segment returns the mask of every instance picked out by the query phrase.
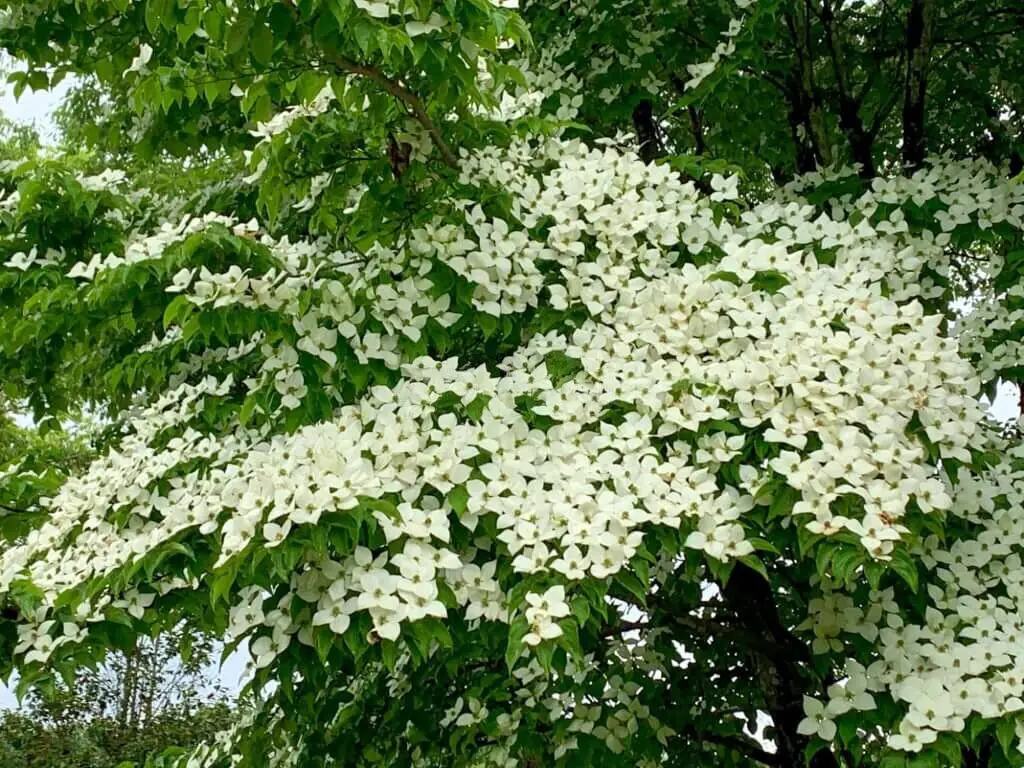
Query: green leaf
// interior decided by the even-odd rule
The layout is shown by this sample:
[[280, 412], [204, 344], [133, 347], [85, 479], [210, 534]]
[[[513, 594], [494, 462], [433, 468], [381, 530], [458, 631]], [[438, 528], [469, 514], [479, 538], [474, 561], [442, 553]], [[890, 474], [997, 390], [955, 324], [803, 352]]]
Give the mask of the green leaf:
[[375, 39], [376, 25], [361, 17], [351, 28], [353, 34], [356, 42], [364, 56], [370, 54], [370, 44]]
[[797, 540], [799, 555], [806, 556], [814, 545], [816, 543], [824, 538], [821, 534], [814, 533], [807, 528], [803, 523], [797, 525]]
[[879, 768], [906, 768], [907, 764], [906, 756], [902, 753], [896, 752], [889, 752], [883, 756], [879, 764]]
[[165, 330], [175, 324], [183, 314], [194, 306], [190, 301], [186, 295], [182, 294], [173, 299], [164, 310], [163, 319], [163, 325]]
[[876, 590], [880, 588], [881, 579], [884, 574], [886, 569], [884, 564], [877, 561], [868, 561], [865, 565], [864, 572], [871, 589]]
[[383, 662], [389, 671], [394, 672], [396, 666], [399, 653], [399, 649], [398, 644], [391, 640], [383, 639], [381, 642], [381, 653]]
[[578, 628], [576, 622], [569, 618], [559, 620], [559, 625], [563, 633], [558, 639], [558, 644], [564, 648], [569, 654], [578, 659], [582, 659], [584, 655], [579, 637]]
[[210, 589], [210, 597], [211, 605], [215, 606], [220, 599], [224, 599], [228, 596], [237, 576], [238, 562], [237, 556], [235, 562], [228, 564], [218, 573], [214, 577]]
[[331, 630], [321, 627], [315, 634], [315, 646], [317, 654], [321, 662], [326, 664], [331, 650], [334, 644], [335, 636]]
[[919, 588], [919, 575], [917, 565], [910, 557], [906, 551], [902, 549], [896, 549], [893, 553], [889, 564], [889, 568], [899, 574], [909, 586], [912, 592], [916, 593]]
[[862, 738], [859, 733], [862, 723], [858, 717], [840, 717], [837, 721], [837, 729], [840, 740], [844, 745], [850, 745], [859, 742]]
[[819, 738], [813, 738], [807, 745], [804, 750], [804, 760], [807, 765], [811, 765], [811, 759], [822, 750], [827, 748], [827, 744]]
[[993, 724], [993, 720], [979, 717], [975, 717], [970, 720], [968, 728], [968, 739], [970, 747], [975, 747], [979, 745], [981, 735], [989, 729]]
[[996, 733], [998, 742], [1004, 754], [1008, 757], [1014, 756], [1019, 753], [1016, 752], [1016, 722], [1009, 719], [1003, 719], [997, 724]]
[[554, 385], [557, 386], [563, 382], [574, 377], [577, 373], [583, 369], [582, 361], [577, 358], [569, 356], [559, 350], [548, 354], [545, 359], [545, 364]]
[[912, 756], [906, 761], [907, 768], [940, 768], [939, 756], [934, 750], [927, 750]]
[[242, 405], [239, 411], [238, 416], [239, 423], [243, 426], [247, 426], [250, 422], [257, 406], [257, 398], [255, 394], [247, 396]]
[[762, 576], [767, 581], [770, 583], [770, 579], [766, 567], [761, 559], [752, 555], [743, 555], [738, 558], [738, 560]]
[[571, 604], [572, 615], [576, 618], [579, 625], [582, 626], [588, 621], [591, 613], [591, 609], [589, 599], [581, 594], [572, 599]]
[[628, 570], [624, 569], [618, 572], [615, 576], [612, 582], [624, 588], [627, 592], [636, 597], [641, 605], [646, 605], [647, 599], [647, 587], [642, 583], [638, 577]]
[[929, 748], [937, 752], [945, 758], [946, 764], [951, 768], [955, 768], [961, 765], [963, 757], [961, 745], [953, 735], [949, 734], [940, 734], [936, 741], [929, 745]]
[[469, 496], [469, 492], [463, 484], [452, 488], [447, 497], [449, 503], [452, 507], [456, 514], [460, 516], [466, 512]]
[[845, 582], [866, 559], [864, 552], [861, 548], [855, 546], [843, 545], [832, 555], [832, 574], [835, 579], [841, 582]]
[[251, 21], [249, 17], [242, 15], [231, 26], [227, 34], [225, 49], [229, 55], [240, 52], [245, 46], [249, 36], [249, 30]]
[[490, 338], [498, 328], [499, 320], [493, 316], [485, 313], [481, 313], [477, 316], [476, 321], [482, 332], [485, 339]]
[[151, 34], [155, 34], [160, 28], [168, 9], [166, 0], [147, 0], [144, 17], [146, 27]]
[[836, 544], [831, 542], [824, 542], [818, 546], [815, 555], [815, 564], [816, 572], [819, 577], [824, 579], [827, 575], [832, 556], [836, 550]]
[[792, 511], [795, 504], [801, 497], [800, 492], [784, 484], [777, 492], [771, 502], [768, 515], [769, 519], [788, 516]]
[[521, 654], [524, 646], [523, 639], [530, 629], [526, 618], [521, 616], [515, 619], [509, 627], [508, 637], [505, 656], [506, 664], [509, 670], [513, 669], [516, 661]]
[[533, 648], [533, 653], [543, 669], [550, 674], [552, 667], [552, 661], [556, 645], [549, 641], [544, 641]]
[[715, 580], [719, 582], [723, 587], [727, 584], [732, 572], [734, 565], [734, 561], [723, 561], [708, 555], [705, 559], [708, 569]]
[[250, 45], [252, 54], [255, 61], [264, 66], [269, 65], [273, 57], [274, 47], [274, 38], [273, 33], [270, 28], [263, 24], [259, 24], [252, 30], [250, 38]]

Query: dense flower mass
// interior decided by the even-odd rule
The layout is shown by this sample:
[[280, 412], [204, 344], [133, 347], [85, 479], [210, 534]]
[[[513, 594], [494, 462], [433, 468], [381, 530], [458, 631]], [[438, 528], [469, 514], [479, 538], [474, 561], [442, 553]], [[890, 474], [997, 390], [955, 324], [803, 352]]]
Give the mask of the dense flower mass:
[[[294, 642], [313, 644], [317, 627], [339, 635], [363, 630], [390, 642], [426, 619], [522, 624], [521, 644], [535, 648], [560, 638], [576, 620], [567, 600], [585, 582], [605, 582], [649, 559], [652, 531], [678, 531], [684, 561], [697, 551], [714, 561], [754, 560], [779, 525], [846, 542], [847, 571], [915, 553], [935, 571], [922, 624], [905, 621], [887, 589], [858, 600], [855, 581], [824, 573], [802, 628], [814, 638], [815, 653], [847, 655], [846, 681], [828, 688], [827, 705], [806, 699], [806, 732], [833, 740], [836, 716], [873, 708], [879, 693], [907, 708], [891, 746], [914, 751], [973, 715], [1000, 717], [1023, 708], [1024, 677], [1014, 672], [1020, 644], [1019, 561], [1018, 471], [1007, 465], [975, 473], [976, 459], [995, 445], [985, 428], [976, 371], [925, 304], [931, 295], [921, 270], [940, 272], [945, 235], [908, 227], [900, 200], [936, 201], [949, 212], [943, 233], [975, 219], [1022, 227], [1024, 193], [981, 165], [941, 165], [824, 208], [798, 202], [796, 187], [738, 213], [735, 183], [722, 179], [712, 201], [662, 166], [648, 166], [627, 150], [554, 140], [466, 158], [465, 184], [501, 183], [509, 198], [501, 214], [458, 201], [458, 216], [428, 223], [395, 247], [374, 246], [363, 261], [319, 243], [270, 238], [258, 226], [210, 215], [130, 236], [121, 255], [97, 256], [61, 266], [83, 294], [202, 235], [255, 240], [272, 264], [267, 270], [183, 264], [165, 288], [184, 299], [180, 315], [203, 310], [272, 312], [278, 328], [179, 359], [163, 395], [124, 414], [122, 440], [47, 502], [49, 521], [1, 554], [0, 585], [7, 591], [31, 587], [40, 596], [34, 622], [21, 625], [17, 650], [27, 664], [43, 664], [86, 643], [112, 607], [138, 617], [260, 552], [301, 540], [284, 593], [256, 580], [231, 591], [229, 634], [247, 637], [256, 667], [268, 667]], [[539, 317], [494, 366], [418, 352], [425, 340], [465, 326], [466, 317], [508, 337], [510, 318]], [[139, 567], [170, 542], [185, 550], [213, 547], [212, 571], [137, 583]], [[340, 357], [394, 371], [351, 400], [338, 375]], [[942, 543], [925, 522], [948, 514], [970, 522], [972, 534]], [[143, 360], [180, 344], [189, 325], [179, 320], [135, 354]], [[242, 406], [211, 430], [201, 416], [242, 388]], [[601, 727], [610, 748], [622, 739], [610, 723], [628, 709], [612, 704]], [[478, 708], [449, 718], [455, 729], [483, 721]], [[575, 725], [589, 717], [584, 703], [561, 703]], [[310, 400], [326, 398], [324, 417], [307, 416]], [[672, 550], [664, 548], [657, 568], [671, 570]], [[309, 549], [315, 535], [330, 537], [327, 548]], [[26, 269], [18, 253], [7, 267]]]

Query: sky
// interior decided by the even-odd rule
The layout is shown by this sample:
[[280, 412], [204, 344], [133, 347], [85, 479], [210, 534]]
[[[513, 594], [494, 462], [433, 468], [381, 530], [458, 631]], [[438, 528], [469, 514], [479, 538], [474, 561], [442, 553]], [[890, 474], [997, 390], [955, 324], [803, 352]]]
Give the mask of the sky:
[[14, 98], [13, 89], [4, 82], [4, 78], [0, 78], [0, 112], [9, 118], [22, 123], [35, 124], [43, 140], [53, 140], [56, 131], [52, 118], [52, 113], [67, 93], [72, 84], [72, 79], [68, 77], [53, 90], [36, 92], [26, 89], [18, 100]]

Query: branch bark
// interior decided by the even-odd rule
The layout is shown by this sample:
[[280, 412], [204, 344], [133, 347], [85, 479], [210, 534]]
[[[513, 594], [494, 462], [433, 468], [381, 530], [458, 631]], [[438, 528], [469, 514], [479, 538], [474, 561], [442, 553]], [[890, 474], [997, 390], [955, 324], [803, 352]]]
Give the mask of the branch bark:
[[866, 130], [860, 115], [861, 102], [853, 95], [842, 51], [842, 42], [835, 25], [835, 9], [827, 0], [823, 0], [819, 16], [824, 27], [825, 37], [836, 78], [839, 98], [839, 124], [849, 143], [854, 162], [860, 164], [860, 175], [864, 178], [872, 178], [876, 172], [872, 150], [875, 136]]
[[935, 0], [913, 0], [907, 19], [906, 38], [906, 71], [904, 87], [902, 156], [905, 172], [911, 173], [922, 165], [925, 155], [925, 101], [928, 69], [932, 50], [936, 11]]
[[691, 124], [691, 130], [694, 140], [695, 147], [694, 154], [699, 156], [705, 152], [706, 146], [703, 130], [703, 121], [702, 112], [690, 104], [687, 109]]
[[332, 62], [340, 71], [365, 77], [405, 104], [411, 114], [425, 129], [438, 149], [445, 164], [453, 168], [459, 168], [458, 159], [444, 140], [437, 126], [429, 115], [421, 98], [402, 84], [386, 75], [375, 67], [358, 63], [340, 55], [334, 55]]
[[[805, 666], [811, 659], [807, 648], [781, 621], [771, 587], [760, 574], [744, 564], [736, 563], [723, 590], [723, 597], [748, 631], [759, 638], [758, 646], [746, 650], [750, 664], [765, 698], [766, 707], [775, 727], [775, 741], [780, 765], [791, 766], [802, 765], [808, 739], [798, 733], [797, 726], [803, 718], [803, 696], [810, 687]], [[830, 750], [822, 750], [810, 762], [811, 768], [838, 768], [838, 763]]]
[[824, 116], [816, 91], [813, 69], [813, 58], [809, 30], [810, 25], [809, 12], [801, 19], [799, 13], [785, 12], [785, 18], [796, 55], [797, 67], [788, 79], [787, 88], [790, 106], [789, 117], [792, 135], [797, 152], [796, 165], [799, 173], [811, 172], [819, 165], [830, 165], [832, 160], [825, 127]]
[[647, 164], [665, 155], [665, 151], [661, 141], [657, 125], [653, 116], [653, 106], [651, 100], [643, 99], [633, 108], [632, 119], [637, 136], [640, 156]]
[[735, 751], [757, 762], [770, 766], [786, 766], [791, 765], [782, 761], [778, 754], [771, 753], [763, 749], [752, 740], [747, 740], [742, 737], [701, 732], [693, 730], [692, 737], [708, 743], [719, 745]]

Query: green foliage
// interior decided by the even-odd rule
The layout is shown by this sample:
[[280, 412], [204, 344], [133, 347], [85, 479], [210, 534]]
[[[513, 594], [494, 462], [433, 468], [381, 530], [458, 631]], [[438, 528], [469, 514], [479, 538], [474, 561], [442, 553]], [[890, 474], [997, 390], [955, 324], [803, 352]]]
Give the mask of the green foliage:
[[131, 728], [112, 719], [100, 719], [51, 724], [32, 716], [9, 711], [0, 716], [0, 762], [7, 768], [136, 768], [145, 764], [147, 759], [172, 747], [190, 748], [212, 738], [233, 723], [233, 713], [226, 704], [209, 704], [194, 710], [169, 710], [143, 725]]
[[[957, 298], [995, 297], [1007, 314], [1024, 310], [1021, 232], [973, 208], [960, 219], [925, 184], [858, 209], [874, 185], [922, 164], [918, 152], [992, 160], [1000, 175], [1021, 173], [1024, 40], [1019, 9], [1007, 0], [674, 2], [619, 0], [494, 4], [485, 0], [379, 3], [346, 0], [10, 0], [0, 3], [0, 46], [29, 67], [8, 77], [16, 93], [79, 78], [58, 116], [62, 154], [42, 153], [30, 129], [0, 126], [0, 328], [0, 468], [18, 466], [0, 479], [3, 547], [22, 545], [48, 519], [38, 503], [92, 461], [142, 454], [143, 493], [95, 501], [112, 540], [165, 517], [171, 495], [211, 477], [246, 451], [329, 423], [411, 378], [355, 340], [395, 338], [394, 359], [407, 365], [424, 355], [500, 381], [522, 348], [546, 334], [569, 340], [604, 310], [602, 296], [566, 299], [564, 264], [606, 269], [608, 292], [652, 282], [643, 255], [663, 247], [688, 275], [729, 256], [715, 243], [657, 242], [638, 224], [601, 241], [590, 209], [569, 221], [523, 211], [523, 179], [555, 197], [574, 183], [542, 149], [547, 136], [595, 147], [624, 130], [635, 132], [645, 174], [693, 182], [702, 202], [672, 198], [671, 225], [702, 211], [702, 230], [740, 228], [766, 199], [812, 211], [822, 221], [883, 228], [904, 221], [919, 250], [947, 233], [951, 244], [913, 274], [927, 312], [957, 320]], [[846, 658], [873, 659], [872, 633], [829, 632], [808, 616], [838, 593], [858, 610], [891, 601], [903, 624], [927, 625], [929, 588], [946, 589], [921, 553], [975, 535], [979, 522], [910, 504], [904, 540], [878, 558], [858, 534], [809, 530], [803, 494], [771, 468], [787, 448], [736, 407], [690, 426], [652, 423], [649, 459], [706, 454], [707, 484], [751, 496], [735, 523], [750, 548], [727, 560], [700, 546], [699, 504], [671, 524], [646, 525], [621, 568], [571, 577], [510, 565], [517, 555], [497, 533], [512, 526], [480, 500], [496, 472], [489, 455], [506, 435], [493, 434], [453, 482], [439, 471], [425, 492], [445, 519], [445, 547], [491, 563], [504, 618], [468, 618], [456, 587], [440, 580], [432, 613], [393, 631], [359, 607], [342, 630], [318, 620], [322, 587], [309, 585], [322, 563], [400, 553], [409, 536], [390, 532], [408, 514], [401, 481], [344, 505], [312, 496], [316, 521], [292, 526], [271, 546], [264, 523], [281, 524], [273, 488], [253, 499], [255, 540], [224, 557], [227, 524], [187, 525], [53, 597], [20, 573], [4, 586], [0, 669], [22, 668], [22, 686], [51, 694], [44, 719], [8, 715], [0, 727], [0, 764], [110, 766], [207, 738], [228, 716], [220, 706], [171, 710], [132, 721], [104, 710], [84, 720], [66, 715], [112, 694], [73, 695], [57, 681], [120, 650], [126, 667], [147, 638], [182, 624], [219, 635], [238, 622], [241, 641], [272, 647], [253, 684], [273, 705], [258, 711], [237, 751], [248, 765], [265, 766], [274, 748], [293, 750], [300, 766], [686, 765], [938, 766], [987, 755], [1017, 766], [1015, 720], [976, 717], [913, 756], [887, 748], [907, 708], [880, 688], [875, 708], [836, 716], [836, 739], [799, 732], [804, 696], [823, 698], [846, 674]], [[47, 600], [61, 620], [85, 605], [89, 637], [38, 662], [25, 660], [18, 632]], [[1007, 449], [948, 457], [915, 413], [905, 430], [931, 476], [950, 479], [1003, 462]], [[489, 392], [436, 393], [429, 432], [488, 424], [489, 409], [505, 406]], [[783, 269], [711, 271], [708, 293], [742, 292], [785, 303], [796, 289]], [[1016, 319], [961, 350], [986, 380], [1022, 380], [1019, 360], [986, 357], [1023, 337]], [[641, 412], [631, 378], [625, 377], [593, 423], [576, 424], [595, 445]], [[545, 348], [535, 374], [564, 392], [595, 370], [579, 349]], [[537, 295], [515, 312], [488, 300], [487, 286], [526, 262], [536, 266]], [[549, 402], [527, 394], [510, 404], [538, 445], [560, 440]], [[653, 382], [655, 401], [756, 399], [674, 380]], [[565, 610], [536, 644], [529, 598], [565, 587]], [[533, 163], [519, 178], [500, 166], [485, 182], [471, 178], [469, 157], [499, 156], [510, 147]], [[722, 347], [762, 337], [766, 328], [724, 316], [693, 324], [721, 323]], [[210, 382], [152, 433], [142, 413]], [[303, 387], [278, 386], [267, 358], [287, 347]], [[800, 232], [809, 263], [834, 265], [838, 244]], [[421, 326], [405, 324], [409, 285], [437, 304]], [[313, 346], [305, 317], [359, 329]], [[743, 727], [767, 712], [773, 719], [774, 758]], [[829, 513], [859, 521], [867, 501], [850, 493], [831, 499]], [[479, 268], [459, 264], [487, 238], [506, 261]], [[858, 326], [842, 309], [821, 325], [851, 345]], [[55, 429], [85, 413], [102, 423], [87, 440]], [[599, 499], [638, 491], [624, 471], [606, 481]], [[60, 531], [57, 553], [96, 521], [86, 515]], [[823, 386], [849, 372], [815, 369], [801, 385]], [[624, 242], [635, 260], [622, 268], [601, 259]], [[309, 630], [279, 650], [275, 631], [293, 624]], [[912, 302], [883, 280], [878, 293], [903, 307]], [[373, 463], [388, 446], [376, 445], [345, 458]], [[25, 410], [40, 429], [21, 429], [6, 415]], [[142, 592], [155, 607], [104, 602]], [[258, 471], [271, 479], [316, 453]], [[926, 35], [908, 34], [919, 15], [935, 14]], [[794, 234], [779, 227], [762, 233], [771, 246]], [[311, 242], [317, 268], [305, 271], [301, 247]], [[825, 450], [812, 429], [804, 453]], [[206, 280], [210, 301], [197, 301], [195, 284]], [[245, 599], [259, 620], [238, 620]], [[1015, 508], [1005, 488], [991, 502]], [[855, 162], [861, 174], [830, 173]], [[319, 493], [315, 474], [301, 490]]]

